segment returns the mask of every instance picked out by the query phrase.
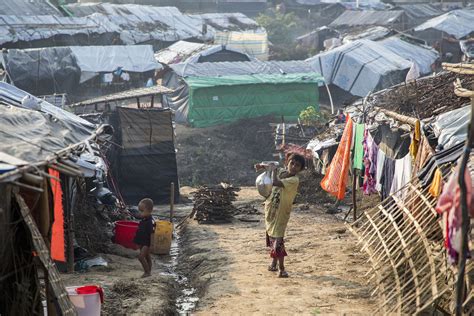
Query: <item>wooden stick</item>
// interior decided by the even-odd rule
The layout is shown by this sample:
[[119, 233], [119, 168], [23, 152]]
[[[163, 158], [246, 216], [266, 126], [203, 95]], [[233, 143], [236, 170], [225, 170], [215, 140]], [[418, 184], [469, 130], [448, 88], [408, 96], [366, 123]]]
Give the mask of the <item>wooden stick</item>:
[[175, 191], [174, 182], [172, 182], [170, 188], [171, 188], [170, 197], [170, 220], [171, 224], [173, 222], [174, 208], [174, 199]]

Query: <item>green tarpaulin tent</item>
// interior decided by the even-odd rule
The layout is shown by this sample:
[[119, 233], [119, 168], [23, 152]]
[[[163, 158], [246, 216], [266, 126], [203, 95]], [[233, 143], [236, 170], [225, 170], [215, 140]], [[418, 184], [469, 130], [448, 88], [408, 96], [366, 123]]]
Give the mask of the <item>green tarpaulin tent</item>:
[[308, 72], [309, 73], [277, 74], [243, 75], [212, 77], [190, 77], [184, 78], [189, 91], [189, 96], [187, 112], [187, 120], [193, 127], [204, 127], [232, 122], [241, 119], [270, 115], [283, 116], [289, 120], [296, 120], [300, 112], [309, 106], [313, 106], [319, 111], [319, 97], [318, 88], [325, 80], [317, 73]]

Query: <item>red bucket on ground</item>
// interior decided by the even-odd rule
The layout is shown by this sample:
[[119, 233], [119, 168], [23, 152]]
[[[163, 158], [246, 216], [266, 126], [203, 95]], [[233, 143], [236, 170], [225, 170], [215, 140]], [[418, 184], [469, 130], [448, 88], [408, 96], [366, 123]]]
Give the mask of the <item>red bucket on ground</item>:
[[123, 220], [115, 222], [115, 231], [114, 242], [123, 246], [127, 248], [136, 250], [138, 247], [133, 241], [137, 231], [139, 223], [134, 221], [128, 221]]

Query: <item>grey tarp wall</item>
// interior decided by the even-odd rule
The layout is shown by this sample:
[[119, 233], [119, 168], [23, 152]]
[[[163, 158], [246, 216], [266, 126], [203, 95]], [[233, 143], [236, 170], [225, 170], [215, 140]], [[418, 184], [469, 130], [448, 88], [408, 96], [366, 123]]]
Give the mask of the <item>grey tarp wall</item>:
[[151, 108], [140, 109], [117, 107], [118, 131], [122, 146], [119, 156], [119, 170], [118, 180], [121, 191], [126, 203], [130, 205], [137, 205], [142, 198], [148, 197], [153, 199], [156, 204], [168, 203], [170, 195], [170, 183], [175, 182], [175, 201], [179, 199], [179, 187], [177, 170], [176, 155], [174, 144], [174, 135], [171, 110], [167, 110]]

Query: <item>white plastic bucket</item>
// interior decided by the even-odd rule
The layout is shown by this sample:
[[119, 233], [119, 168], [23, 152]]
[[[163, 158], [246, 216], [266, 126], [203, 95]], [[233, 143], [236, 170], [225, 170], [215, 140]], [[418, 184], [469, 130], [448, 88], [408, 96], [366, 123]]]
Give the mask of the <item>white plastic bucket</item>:
[[101, 302], [99, 293], [87, 294], [77, 294], [76, 290], [79, 286], [73, 287], [66, 287], [67, 292], [69, 297], [75, 308], [79, 316], [101, 316]]

